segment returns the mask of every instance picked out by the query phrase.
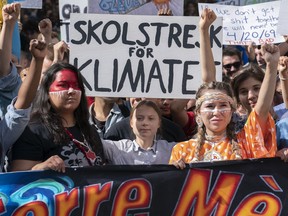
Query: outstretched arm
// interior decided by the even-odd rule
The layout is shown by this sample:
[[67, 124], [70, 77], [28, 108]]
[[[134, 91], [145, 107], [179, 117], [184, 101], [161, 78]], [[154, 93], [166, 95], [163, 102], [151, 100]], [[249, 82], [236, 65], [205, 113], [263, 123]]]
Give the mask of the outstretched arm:
[[3, 22], [3, 26], [0, 35], [0, 66], [1, 64], [0, 71], [0, 78], [9, 74], [11, 70], [10, 61], [11, 63], [12, 53], [12, 42], [14, 26], [18, 19], [18, 17], [20, 13], [20, 3], [12, 3], [14, 4], [9, 4], [5, 5], [2, 9]]
[[267, 120], [272, 103], [274, 95], [276, 83], [277, 73], [277, 68], [280, 55], [279, 49], [276, 45], [272, 44], [265, 44], [261, 46], [261, 51], [264, 58], [266, 62], [267, 63], [266, 68], [265, 76], [260, 89], [257, 102], [255, 107], [255, 111], [259, 117], [260, 123], [262, 129], [265, 129], [266, 127]]
[[31, 51], [33, 57], [30, 65], [28, 74], [21, 86], [18, 93], [18, 97], [14, 105], [15, 109], [24, 109], [29, 108], [36, 94], [41, 74], [43, 62], [44, 58], [46, 54], [46, 43], [35, 39], [32, 39], [30, 43], [30, 53]]
[[288, 57], [286, 56], [281, 56], [279, 60], [278, 68], [279, 72], [279, 76], [281, 85], [283, 101], [284, 101], [286, 109], [288, 109]]
[[214, 59], [211, 47], [209, 31], [209, 28], [213, 22], [214, 22], [217, 17], [213, 10], [206, 8], [202, 12], [199, 23], [200, 37], [200, 58], [201, 66], [202, 82], [207, 83], [214, 81], [216, 81], [216, 68], [214, 63]]

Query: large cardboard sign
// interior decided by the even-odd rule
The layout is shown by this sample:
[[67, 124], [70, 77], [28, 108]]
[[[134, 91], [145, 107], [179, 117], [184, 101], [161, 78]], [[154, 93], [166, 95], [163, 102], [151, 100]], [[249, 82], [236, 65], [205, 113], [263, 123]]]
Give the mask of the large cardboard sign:
[[106, 14], [113, 14], [148, 15], [157, 15], [158, 9], [161, 8], [168, 8], [172, 10], [174, 16], [183, 16], [183, 0], [179, 1], [180, 0], [88, 0], [89, 9], [88, 11], [89, 13]]
[[270, 43], [276, 43], [283, 42], [283, 37], [277, 33], [277, 28], [280, 5], [280, 1], [275, 1], [271, 2], [242, 6], [221, 5], [213, 4], [205, 4], [199, 3], [199, 15], [204, 8], [208, 8], [213, 9], [218, 17], [223, 17], [223, 44], [230, 45], [247, 45], [252, 41], [259, 45], [259, 44]]
[[277, 28], [277, 32], [282, 35], [288, 35], [288, 27], [287, 29], [288, 23], [288, 15], [287, 10], [288, 0], [281, 0], [279, 16], [279, 20]]
[[255, 215], [276, 216], [288, 215], [288, 191], [287, 187], [288, 165], [278, 159], [254, 160], [218, 162], [192, 165], [191, 169], [178, 170], [174, 167], [166, 165], [134, 166], [111, 166], [71, 169], [67, 169], [65, 174], [52, 171], [38, 171], [9, 173], [0, 175], [0, 215], [18, 216], [31, 215], [52, 216], [56, 215], [83, 216], [108, 216], [130, 215], [153, 216], [177, 216], [181, 215], [202, 216], [206, 215], [237, 216]]
[[63, 40], [68, 43], [69, 43], [70, 39], [69, 34], [70, 18], [70, 14], [73, 13], [87, 13], [88, 0], [59, 0], [59, 10], [60, 24], [61, 40]]
[[[88, 96], [135, 97], [172, 98], [193, 98], [199, 86], [202, 82], [201, 79], [199, 45], [198, 17], [149, 16], [121, 15], [71, 14], [70, 37], [71, 35], [70, 46], [71, 53], [69, 62], [75, 65], [81, 70], [87, 90]], [[221, 80], [222, 43], [221, 19], [218, 19], [210, 29], [211, 41], [217, 67], [217, 79]]]

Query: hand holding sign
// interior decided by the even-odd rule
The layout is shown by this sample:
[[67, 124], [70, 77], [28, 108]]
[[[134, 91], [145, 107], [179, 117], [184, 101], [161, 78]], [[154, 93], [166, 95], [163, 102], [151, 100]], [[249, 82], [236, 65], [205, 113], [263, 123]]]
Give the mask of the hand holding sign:
[[159, 10], [160, 9], [169, 9], [169, 4], [170, 0], [153, 0], [154, 4], [155, 4], [157, 9]]
[[164, 9], [159, 9], [158, 12], [158, 16], [172, 16], [173, 15], [171, 10], [166, 8]]

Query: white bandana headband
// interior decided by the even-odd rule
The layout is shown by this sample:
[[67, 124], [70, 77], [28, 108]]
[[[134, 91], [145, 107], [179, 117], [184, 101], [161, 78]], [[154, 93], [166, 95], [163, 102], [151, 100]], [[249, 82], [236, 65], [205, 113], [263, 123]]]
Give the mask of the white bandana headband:
[[[236, 109], [236, 104], [234, 100], [229, 96], [228, 95], [221, 92], [217, 92], [215, 93], [206, 93], [199, 98], [197, 99], [196, 104], [196, 109], [199, 109], [200, 105], [201, 106], [204, 101], [208, 101], [223, 100], [229, 102], [229, 103], [233, 109]], [[226, 111], [228, 110], [224, 110], [222, 111]], [[226, 107], [225, 109], [227, 109]]]
[[82, 92], [79, 90], [72, 89], [71, 91], [70, 89], [68, 90], [57, 91], [49, 92], [49, 95], [58, 96], [56, 97], [62, 98], [67, 97], [67, 96], [70, 92], [74, 92], [77, 96], [81, 96]]

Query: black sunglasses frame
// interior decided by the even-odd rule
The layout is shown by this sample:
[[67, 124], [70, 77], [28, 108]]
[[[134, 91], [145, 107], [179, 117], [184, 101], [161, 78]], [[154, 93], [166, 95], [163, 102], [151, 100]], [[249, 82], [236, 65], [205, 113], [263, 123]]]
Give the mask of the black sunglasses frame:
[[227, 69], [225, 70], [230, 70], [232, 67], [233, 66], [238, 69], [241, 65], [241, 62], [239, 61], [237, 62], [236, 62], [229, 64], [223, 65], [223, 68]]

